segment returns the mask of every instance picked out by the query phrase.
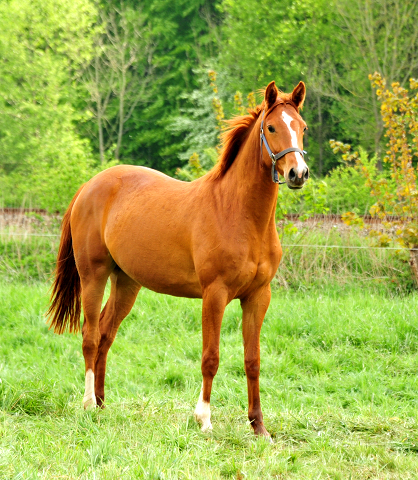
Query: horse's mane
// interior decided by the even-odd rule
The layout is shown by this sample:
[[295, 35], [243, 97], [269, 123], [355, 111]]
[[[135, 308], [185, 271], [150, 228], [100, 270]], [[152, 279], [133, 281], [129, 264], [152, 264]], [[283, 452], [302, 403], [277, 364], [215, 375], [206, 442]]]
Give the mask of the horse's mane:
[[[220, 178], [224, 176], [234, 161], [239, 151], [251, 128], [265, 109], [265, 100], [253, 109], [249, 109], [247, 115], [237, 116], [225, 121], [226, 126], [221, 135], [221, 142], [222, 148], [218, 162], [211, 172], [214, 178]], [[292, 93], [287, 94], [279, 91], [276, 102], [268, 109], [265, 115], [266, 117], [278, 104], [290, 104], [298, 111], [300, 111], [292, 100]]]

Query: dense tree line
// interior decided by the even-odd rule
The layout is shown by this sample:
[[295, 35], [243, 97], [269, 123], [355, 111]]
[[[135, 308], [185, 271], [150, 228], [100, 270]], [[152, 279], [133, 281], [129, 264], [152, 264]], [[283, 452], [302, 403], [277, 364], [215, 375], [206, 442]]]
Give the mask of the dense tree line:
[[[284, 0], [274, 3], [262, 0], [153, 0], [138, 2], [133, 0], [102, 2], [85, 0], [1, 0], [0, 5], [0, 202], [18, 205], [26, 198], [38, 206], [62, 209], [80, 183], [99, 170], [117, 162], [146, 165], [173, 175], [194, 152], [211, 162], [219, 138], [213, 100], [217, 96], [226, 117], [243, 110], [236, 100], [260, 89], [273, 79], [287, 92], [301, 79], [306, 82], [308, 95], [303, 114], [310, 128], [306, 141], [312, 171], [321, 177], [339, 162], [327, 146], [330, 137], [362, 147], [369, 153], [381, 157], [384, 145], [379, 106], [367, 76], [377, 70], [391, 83], [396, 80], [405, 86], [411, 76], [418, 76], [418, 0]], [[216, 95], [208, 75], [210, 69], [218, 74]]]

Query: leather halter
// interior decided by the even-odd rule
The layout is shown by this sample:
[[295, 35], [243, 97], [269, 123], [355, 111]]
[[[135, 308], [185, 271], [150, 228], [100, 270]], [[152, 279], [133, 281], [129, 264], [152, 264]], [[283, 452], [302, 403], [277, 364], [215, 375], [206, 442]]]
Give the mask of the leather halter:
[[272, 161], [272, 170], [271, 168], [272, 181], [277, 184], [285, 184], [285, 181], [279, 181], [278, 177], [278, 173], [275, 167], [276, 161], [284, 156], [288, 153], [293, 152], [297, 152], [301, 154], [303, 158], [307, 152], [296, 147], [292, 147], [285, 149], [280, 152], [276, 154], [272, 153], [265, 136], [263, 128], [264, 118], [264, 109], [262, 113], [262, 118], [260, 132], [260, 153], [262, 157], [262, 147], [264, 142], [267, 151]]

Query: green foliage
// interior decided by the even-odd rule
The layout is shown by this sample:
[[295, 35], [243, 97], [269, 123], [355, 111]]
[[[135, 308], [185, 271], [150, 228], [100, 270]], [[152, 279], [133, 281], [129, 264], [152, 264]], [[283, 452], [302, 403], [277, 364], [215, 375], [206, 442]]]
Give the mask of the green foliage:
[[[184, 168], [176, 169], [176, 176], [182, 180], [191, 181], [204, 175], [216, 164], [221, 147], [221, 133], [226, 125], [224, 119], [224, 104], [228, 102], [223, 100], [224, 95], [219, 90], [216, 71], [210, 70], [200, 70], [199, 75], [200, 89], [195, 90], [189, 95], [183, 95], [192, 106], [181, 110], [182, 115], [173, 119], [169, 129], [175, 133], [180, 134], [185, 138], [182, 144], [183, 153], [179, 154], [180, 159], [187, 162]], [[252, 91], [244, 102], [241, 92], [237, 91], [234, 96], [234, 115], [243, 115], [247, 113], [248, 108], [256, 108], [255, 99]]]
[[102, 169], [115, 164], [115, 162], [109, 162], [98, 167], [96, 162], [92, 158], [88, 143], [67, 132], [62, 132], [58, 141], [54, 144], [53, 139], [48, 138], [49, 145], [44, 143], [36, 152], [36, 156], [31, 158], [7, 175], [0, 175], [0, 181], [1, 201], [3, 205], [18, 207], [25, 205], [38, 208], [44, 208], [51, 212], [59, 211], [64, 212], [79, 187]]
[[147, 17], [152, 29], [152, 33], [157, 39], [153, 56], [155, 68], [155, 82], [147, 89], [147, 102], [135, 109], [126, 127], [131, 138], [122, 153], [122, 160], [126, 162], [145, 165], [173, 175], [180, 163], [177, 155], [182, 152], [183, 136], [170, 130], [173, 119], [180, 114], [180, 109], [189, 105], [188, 101], [181, 96], [185, 93], [189, 93], [200, 86], [193, 70], [204, 65], [207, 59], [214, 55], [216, 48], [216, 0], [153, 0], [144, 4], [143, 12]]
[[[375, 163], [369, 161], [364, 153], [358, 157], [357, 151], [350, 155], [350, 146], [337, 142], [332, 141], [335, 152], [339, 151], [343, 152], [343, 158], [351, 155], [355, 160], [355, 168], [362, 176], [373, 200], [373, 204], [370, 209], [371, 214], [378, 217], [382, 222], [382, 228], [378, 230], [371, 230], [368, 235], [375, 238], [378, 245], [385, 247], [393, 243], [403, 249], [408, 248], [411, 254], [411, 264], [418, 282], [418, 269], [416, 255], [413, 251], [418, 245], [418, 231], [417, 222], [418, 204], [417, 175], [413, 157], [418, 155], [418, 92], [414, 95], [413, 91], [418, 89], [418, 82], [414, 79], [410, 79], [410, 93], [397, 82], [392, 83], [390, 90], [386, 85], [386, 80], [378, 73], [369, 76], [381, 104], [381, 113], [385, 129], [385, 136], [388, 140], [386, 155], [384, 159], [387, 166], [387, 175], [376, 175]], [[355, 212], [348, 212], [344, 218], [347, 224], [360, 224]]]
[[[183, 98], [187, 101], [187, 107], [181, 109], [181, 115], [173, 119], [169, 126], [169, 130], [174, 134], [180, 136], [184, 139], [181, 145], [181, 152], [178, 157], [184, 163], [189, 161], [189, 167], [176, 172], [177, 176], [182, 179], [190, 179], [197, 178], [213, 167], [217, 160], [217, 156], [216, 147], [219, 141], [216, 115], [212, 103], [214, 96], [213, 89], [210, 84], [207, 71], [201, 69], [198, 73], [199, 88], [195, 90], [190, 94], [183, 94]], [[196, 164], [196, 155], [198, 155], [198, 163]]]
[[217, 150], [214, 148], [208, 148], [203, 151], [203, 165], [200, 160], [200, 156], [195, 152], [191, 155], [186, 165], [182, 168], [178, 168], [176, 171], [176, 177], [184, 181], [192, 181], [196, 179], [201, 177], [210, 171], [217, 162], [218, 158]]
[[88, 0], [80, 0], [70, 3], [64, 0], [13, 1], [0, 3], [0, 79], [1, 85], [0, 108], [0, 188], [3, 204], [19, 206], [25, 199], [34, 206], [47, 208], [51, 210], [63, 210], [81, 183], [85, 181], [95, 172], [94, 163], [88, 141], [80, 139], [76, 131], [75, 122], [83, 119], [83, 113], [75, 111], [70, 102], [72, 94], [71, 84], [82, 65], [90, 59], [91, 49], [92, 26], [95, 20], [95, 10]]
[[[302, 210], [308, 215], [319, 211], [340, 212], [346, 205], [362, 213], [367, 206], [367, 189], [361, 188], [357, 199], [349, 183], [357, 181], [356, 172], [340, 166], [327, 143], [331, 136], [352, 144], [361, 144], [371, 157], [377, 156], [377, 166], [381, 167], [383, 129], [375, 97], [367, 80], [370, 71], [381, 66], [389, 81], [399, 77], [401, 89], [418, 64], [415, 21], [418, 2], [365, 1], [333, 0], [283, 1], [276, 5], [264, 0], [151, 0], [142, 4], [132, 1], [94, 2], [90, 0], [8, 0], [0, 3], [0, 202], [12, 206], [30, 201], [32, 205], [62, 211], [78, 186], [108, 164], [109, 158], [120, 158], [122, 162], [149, 166], [173, 175], [179, 167], [186, 167], [178, 175], [185, 179], [192, 179], [211, 168], [214, 162], [220, 120], [245, 111], [245, 95], [266, 86], [273, 78], [284, 91], [290, 91], [301, 78], [307, 83], [307, 97], [303, 114], [309, 125], [305, 146], [309, 153], [310, 170], [320, 178], [336, 166], [338, 171], [306, 190], [300, 202], [289, 197], [280, 198], [289, 212]], [[217, 82], [210, 85], [204, 71], [209, 67], [217, 69]], [[185, 165], [195, 152], [199, 157], [195, 167]]]
[[[302, 218], [308, 218], [315, 214], [335, 214], [340, 215], [348, 211], [356, 212], [360, 215], [368, 214], [373, 201], [371, 194], [372, 189], [367, 183], [363, 173], [355, 164], [342, 160], [340, 165], [329, 172], [323, 179], [311, 178], [301, 191], [296, 192], [289, 190], [286, 186], [282, 186], [279, 191], [277, 211], [277, 218], [282, 219], [287, 214], [296, 213], [302, 215]], [[359, 148], [359, 157], [370, 173], [374, 181], [385, 181], [388, 176], [387, 172], [380, 172], [377, 168], [377, 157], [370, 158], [364, 149]]]
[[[335, 168], [328, 174], [324, 180], [327, 185], [326, 202], [330, 209], [330, 213], [340, 214], [348, 210], [355, 211], [361, 215], [367, 215], [373, 202], [371, 195], [371, 188], [366, 184], [364, 176], [360, 170], [355, 165], [348, 163], [345, 163]], [[385, 178], [385, 172], [379, 172], [377, 168], [377, 157], [369, 158], [365, 150], [360, 148], [360, 158], [364, 165], [367, 165], [372, 176], [376, 179], [380, 179]]]
[[106, 155], [118, 160], [128, 137], [126, 126], [135, 108], [148, 100], [147, 90], [155, 79], [153, 55], [157, 39], [154, 34], [150, 23], [139, 6], [130, 6], [123, 2], [119, 6], [111, 3], [98, 9], [98, 18], [96, 28], [96, 34], [93, 39], [93, 58], [82, 74], [79, 83], [81, 92], [85, 93], [87, 106], [90, 113], [89, 120], [84, 126], [99, 152], [100, 162], [104, 163]]

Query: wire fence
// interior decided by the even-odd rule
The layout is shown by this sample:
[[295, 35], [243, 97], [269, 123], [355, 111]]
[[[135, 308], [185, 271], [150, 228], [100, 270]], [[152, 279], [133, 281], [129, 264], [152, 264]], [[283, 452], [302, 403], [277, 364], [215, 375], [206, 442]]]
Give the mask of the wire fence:
[[[407, 251], [418, 251], [418, 248], [396, 247], [383, 247], [368, 245], [345, 245], [311, 244], [295, 244], [281, 243], [281, 247], [289, 247], [318, 248], [341, 249], [361, 249], [384, 250]], [[1, 232], [0, 230], [0, 235], [5, 236], [14, 236], [26, 238], [27, 237], [45, 237], [58, 238], [61, 236], [58, 234], [40, 233], [33, 233], [25, 232], [21, 233], [15, 232]]]
[[1, 232], [0, 230], [0, 235], [9, 236], [31, 237], [52, 237], [59, 238], [60, 236], [59, 234], [55, 234], [37, 233], [31, 233], [25, 232], [21, 233], [13, 232]]

